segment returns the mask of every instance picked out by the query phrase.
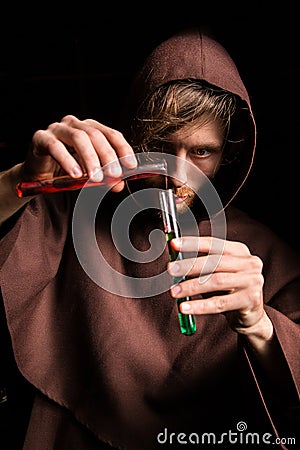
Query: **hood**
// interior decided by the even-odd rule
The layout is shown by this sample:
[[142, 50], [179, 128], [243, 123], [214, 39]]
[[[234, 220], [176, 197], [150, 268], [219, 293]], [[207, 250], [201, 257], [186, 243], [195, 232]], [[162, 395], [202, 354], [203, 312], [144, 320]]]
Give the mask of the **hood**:
[[252, 166], [256, 142], [256, 128], [248, 93], [240, 76], [237, 67], [225, 48], [212, 37], [205, 33], [199, 28], [192, 27], [181, 31], [159, 44], [150, 54], [145, 61], [133, 82], [128, 100], [127, 119], [132, 120], [140, 104], [160, 86], [171, 81], [189, 79], [202, 80], [211, 85], [231, 92], [239, 98], [239, 105], [238, 110], [231, 122], [228, 145], [234, 145], [235, 160], [228, 164], [222, 166], [214, 180], [214, 184], [222, 201], [223, 206], [226, 207], [236, 195], [244, 183]]

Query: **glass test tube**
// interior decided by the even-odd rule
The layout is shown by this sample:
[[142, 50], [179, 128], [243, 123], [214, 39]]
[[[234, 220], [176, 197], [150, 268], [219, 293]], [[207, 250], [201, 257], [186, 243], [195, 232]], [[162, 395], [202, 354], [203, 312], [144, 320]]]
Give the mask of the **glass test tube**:
[[[179, 259], [183, 259], [183, 254], [173, 249], [170, 244], [171, 240], [174, 238], [180, 237], [180, 233], [177, 221], [177, 215], [175, 197], [172, 189], [168, 189], [159, 191], [159, 198], [162, 214], [164, 229], [169, 252], [169, 258], [171, 262]], [[181, 334], [182, 333], [188, 336], [195, 334], [196, 328], [196, 323], [194, 315], [182, 314], [179, 309], [179, 305], [183, 302], [190, 300], [190, 297], [176, 299], [178, 310], [178, 316]], [[180, 277], [172, 277], [174, 282], [178, 283], [185, 280], [185, 275]]]
[[21, 198], [27, 196], [52, 193], [61, 191], [74, 190], [96, 186], [112, 186], [123, 180], [132, 180], [151, 177], [158, 175], [167, 175], [167, 165], [165, 159], [157, 162], [146, 162], [133, 169], [123, 168], [123, 172], [121, 176], [117, 178], [108, 176], [104, 176], [103, 180], [99, 182], [91, 180], [87, 175], [79, 178], [74, 178], [67, 176], [61, 176], [46, 180], [39, 180], [27, 182], [26, 181], [18, 183], [16, 187], [17, 195]]

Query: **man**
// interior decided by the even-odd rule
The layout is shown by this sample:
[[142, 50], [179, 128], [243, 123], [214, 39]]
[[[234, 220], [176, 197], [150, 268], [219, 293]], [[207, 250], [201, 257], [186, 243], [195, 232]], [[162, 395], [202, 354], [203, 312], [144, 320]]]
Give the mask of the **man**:
[[[230, 56], [215, 40], [196, 29], [182, 31], [161, 44], [149, 56], [134, 82], [128, 105], [123, 134], [92, 119], [82, 120], [70, 115], [35, 134], [26, 161], [1, 174], [1, 288], [16, 361], [22, 374], [35, 389], [36, 394], [24, 445], [24, 449], [56, 448], [96, 449], [109, 447], [131, 449], [175, 448], [190, 444], [246, 445], [250, 442], [260, 448], [271, 443], [293, 444], [299, 422], [300, 341], [299, 318], [300, 259], [298, 255], [269, 230], [232, 206], [232, 201], [246, 180], [254, 158], [256, 130], [248, 94]], [[161, 239], [151, 240], [151, 232], [160, 228], [160, 218], [146, 196], [139, 204], [139, 193], [159, 187], [157, 177], [136, 183], [120, 179], [122, 169], [134, 169], [138, 163], [135, 152], [141, 155], [158, 154], [168, 162], [168, 186], [175, 194], [179, 216], [189, 221], [182, 238], [170, 243], [176, 252], [186, 252], [185, 259], [170, 263], [167, 249], [160, 253]], [[64, 174], [76, 179], [85, 174], [97, 183], [108, 175], [117, 179], [112, 188], [103, 194], [94, 189], [18, 198], [15, 187], [20, 181], [45, 180]], [[176, 298], [192, 297], [180, 305], [180, 313], [196, 315], [197, 331], [188, 338], [179, 332]], [[115, 216], [123, 205], [129, 210], [135, 202], [138, 206], [130, 227], [119, 213], [120, 230], [114, 234]], [[166, 268], [169, 278], [187, 276], [181, 283], [166, 284]], [[128, 235], [132, 244], [124, 255], [120, 249]], [[191, 216], [198, 226], [188, 234]], [[155, 257], [141, 258], [154, 248]]]

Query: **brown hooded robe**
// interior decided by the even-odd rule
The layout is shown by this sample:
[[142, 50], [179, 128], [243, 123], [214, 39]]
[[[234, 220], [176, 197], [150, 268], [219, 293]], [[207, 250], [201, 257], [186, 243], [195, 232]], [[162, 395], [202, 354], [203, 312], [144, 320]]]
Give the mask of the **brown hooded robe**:
[[[167, 289], [162, 294], [147, 298], [132, 298], [110, 292], [93, 281], [79, 264], [72, 240], [72, 213], [77, 193], [62, 193], [35, 197], [11, 222], [0, 242], [0, 283], [15, 359], [20, 372], [37, 390], [24, 446], [26, 450], [42, 450], [62, 449], [93, 450], [108, 446], [136, 450], [160, 448], [182, 448], [182, 441], [190, 442], [191, 446], [206, 433], [214, 433], [218, 441], [228, 443], [229, 430], [237, 434], [242, 448], [243, 426], [251, 433], [270, 433], [272, 442], [278, 435], [287, 438], [295, 435], [299, 420], [300, 355], [300, 257], [270, 231], [230, 205], [230, 201], [244, 183], [251, 167], [255, 145], [255, 125], [247, 92], [231, 59], [223, 48], [212, 39], [193, 29], [168, 39], [150, 55], [134, 83], [134, 107], [159, 85], [171, 80], [187, 78], [201, 79], [234, 93], [245, 103], [245, 117], [240, 119], [244, 135], [240, 158], [236, 165], [216, 181], [222, 189], [227, 178], [226, 188], [219, 193], [226, 208], [227, 239], [245, 242], [252, 253], [263, 259], [264, 297], [267, 313], [273, 323], [290, 381], [282, 387], [274, 385], [272, 377], [267, 377], [240, 337], [232, 331], [223, 315], [197, 316], [197, 333], [187, 338], [179, 332], [176, 306]], [[168, 258], [166, 251], [151, 264], [132, 263], [119, 253], [110, 235], [110, 221], [118, 198], [125, 194], [109, 194], [98, 212], [96, 227], [97, 242], [107, 262], [118, 272], [131, 277], [150, 277], [165, 270]], [[134, 228], [134, 242], [141, 251], [147, 249], [149, 233], [154, 226], [146, 213], [147, 222]], [[123, 292], [122, 281], [104, 270], [106, 285]], [[205, 220], [199, 225], [201, 234], [207, 233], [208, 225]], [[90, 250], [87, 242], [87, 259]]]

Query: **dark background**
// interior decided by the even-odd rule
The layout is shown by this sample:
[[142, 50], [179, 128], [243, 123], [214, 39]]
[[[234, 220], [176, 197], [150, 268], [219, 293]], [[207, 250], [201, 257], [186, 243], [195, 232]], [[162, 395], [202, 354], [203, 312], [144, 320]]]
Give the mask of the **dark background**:
[[193, 3], [140, 3], [134, 7], [127, 3], [122, 6], [97, 2], [74, 5], [45, 3], [39, 9], [15, 6], [1, 14], [0, 47], [0, 169], [4, 169], [24, 158], [31, 137], [34, 131], [62, 118], [66, 114], [73, 114], [81, 118], [91, 117], [117, 128], [119, 113], [132, 76], [152, 47], [175, 31], [187, 25], [206, 25], [229, 51], [236, 62], [250, 95], [258, 129], [257, 155], [251, 176], [237, 198], [238, 205], [272, 228], [294, 246], [300, 249], [300, 240], [298, 223], [299, 185], [298, 163], [300, 148], [299, 140], [300, 130], [299, 81], [300, 69], [298, 13], [295, 8], [286, 3], [262, 12], [262, 3], [241, 3], [242, 10], [236, 10], [227, 3], [209, 5], [205, 2], [198, 1]]

